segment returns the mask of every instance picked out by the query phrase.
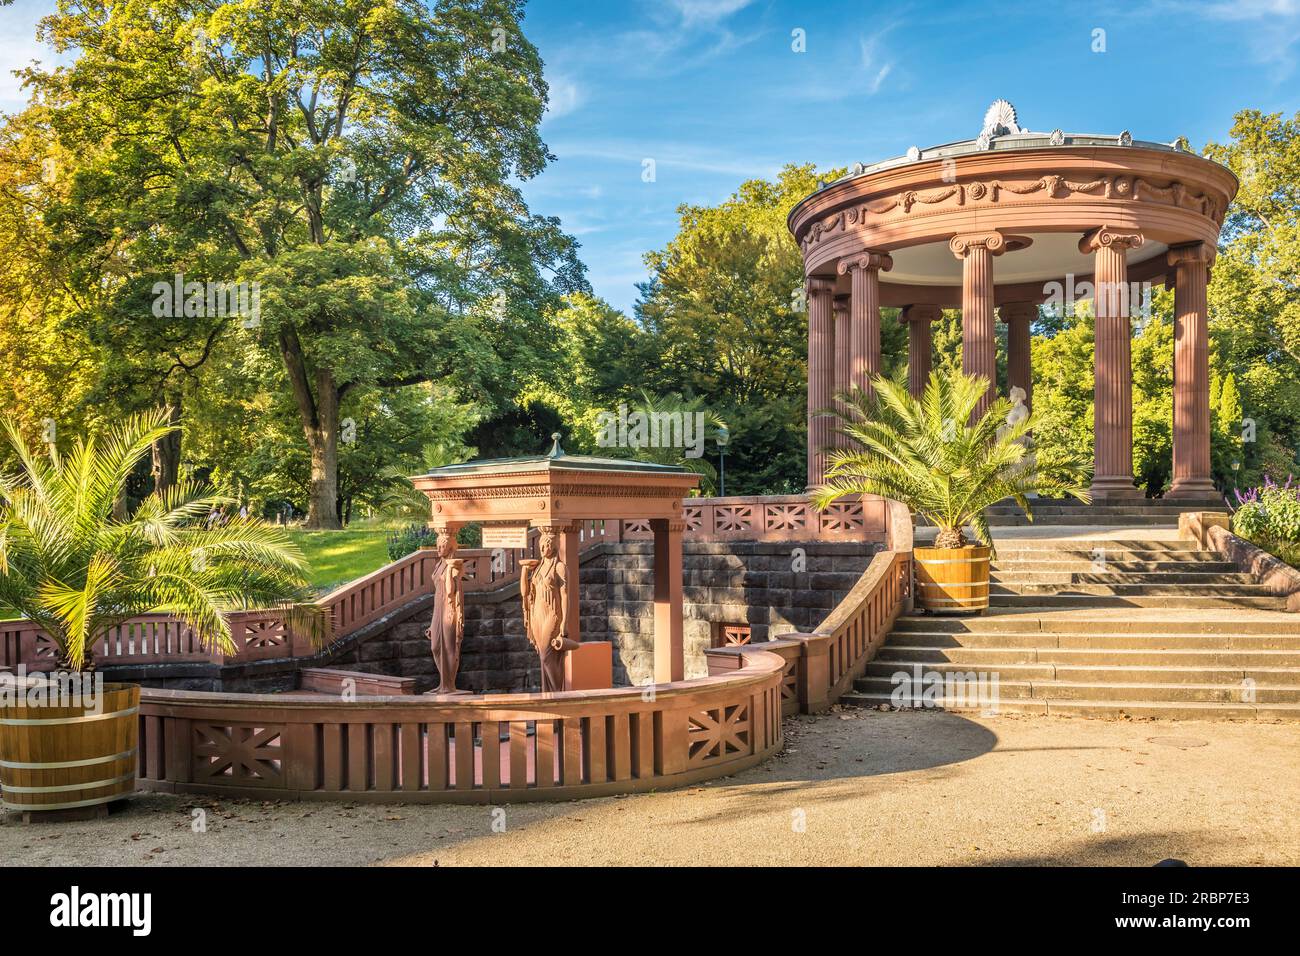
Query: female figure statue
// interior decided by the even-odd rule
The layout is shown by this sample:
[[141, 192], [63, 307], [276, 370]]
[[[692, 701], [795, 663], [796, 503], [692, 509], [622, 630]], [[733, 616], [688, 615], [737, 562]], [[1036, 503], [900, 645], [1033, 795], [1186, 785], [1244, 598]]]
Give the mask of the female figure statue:
[[539, 536], [539, 559], [521, 561], [521, 591], [525, 632], [539, 655], [541, 666], [541, 690], [545, 693], [562, 691], [564, 687], [564, 655], [579, 644], [568, 638], [567, 603], [567, 584], [564, 568], [557, 556], [556, 533], [544, 529]]
[[455, 687], [464, 629], [462, 579], [463, 561], [454, 557], [457, 545], [454, 532], [440, 531], [437, 540], [438, 559], [432, 571], [434, 600], [431, 624], [427, 632], [439, 677], [439, 684], [435, 694], [466, 694]]

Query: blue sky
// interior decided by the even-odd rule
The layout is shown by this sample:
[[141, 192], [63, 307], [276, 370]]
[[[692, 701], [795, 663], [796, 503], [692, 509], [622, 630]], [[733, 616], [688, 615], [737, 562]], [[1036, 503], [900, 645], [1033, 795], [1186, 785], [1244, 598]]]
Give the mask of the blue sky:
[[[619, 308], [630, 308], [645, 273], [641, 255], [673, 237], [679, 203], [717, 204], [747, 178], [772, 175], [786, 162], [812, 162], [824, 167], [874, 161], [920, 147], [976, 136], [986, 107], [1001, 96], [1016, 105], [1021, 124], [1032, 129], [1115, 133], [1127, 127], [1136, 138], [1168, 141], [1185, 134], [1195, 146], [1226, 135], [1234, 112], [1245, 107], [1293, 113], [1300, 108], [1300, 0], [1164, 0], [1152, 3], [807, 2], [777, 0], [531, 0], [523, 26], [546, 62], [553, 104], [542, 131], [557, 161], [524, 189], [535, 212], [557, 216], [579, 240], [595, 291]], [[0, 13], [0, 109], [13, 109], [21, 103], [9, 70], [44, 54], [33, 37], [34, 22], [54, 0], [18, 0]], [[806, 52], [793, 52], [793, 30], [805, 30]], [[644, 182], [645, 159], [655, 160], [655, 182]], [[1105, 30], [1105, 52], [1093, 52], [1096, 30]]]

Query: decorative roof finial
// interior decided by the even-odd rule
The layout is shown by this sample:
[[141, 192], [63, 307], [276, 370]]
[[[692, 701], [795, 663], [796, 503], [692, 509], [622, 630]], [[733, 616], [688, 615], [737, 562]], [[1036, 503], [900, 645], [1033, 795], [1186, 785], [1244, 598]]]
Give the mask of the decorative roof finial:
[[1015, 109], [1010, 102], [1004, 99], [997, 99], [986, 112], [981, 131], [981, 135], [990, 137], [1019, 134], [1023, 131], [1018, 123]]
[[561, 432], [552, 432], [551, 437], [553, 441], [553, 445], [546, 457], [554, 459], [555, 458], [564, 457], [565, 453], [560, 444]]

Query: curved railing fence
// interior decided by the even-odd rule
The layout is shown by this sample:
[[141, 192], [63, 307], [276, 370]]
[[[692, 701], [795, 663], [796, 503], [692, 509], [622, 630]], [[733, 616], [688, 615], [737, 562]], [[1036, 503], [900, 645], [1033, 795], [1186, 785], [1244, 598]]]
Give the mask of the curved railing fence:
[[283, 799], [339, 798], [384, 802], [503, 802], [584, 797], [676, 786], [738, 772], [777, 752], [783, 744], [780, 687], [785, 663], [775, 654], [752, 653], [735, 673], [651, 687], [561, 693], [497, 695], [438, 702], [425, 697], [381, 697], [348, 701], [325, 695], [256, 695], [144, 690], [141, 701], [139, 782], [145, 789]]
[[777, 752], [783, 744], [782, 715], [825, 709], [859, 675], [910, 598], [911, 552], [880, 552], [847, 597], [812, 634], [790, 634], [766, 643], [708, 650], [710, 677], [655, 686], [561, 693], [474, 696], [449, 700], [407, 696], [346, 699], [322, 694], [238, 694], [143, 690], [140, 711], [140, 784], [147, 789], [283, 799], [332, 798], [397, 802], [505, 802], [582, 797], [672, 787], [736, 773]]

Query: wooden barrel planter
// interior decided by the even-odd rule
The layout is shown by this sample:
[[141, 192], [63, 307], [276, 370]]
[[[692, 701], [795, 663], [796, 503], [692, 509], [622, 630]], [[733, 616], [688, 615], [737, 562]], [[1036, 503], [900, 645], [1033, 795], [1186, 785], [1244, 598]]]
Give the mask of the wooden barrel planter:
[[978, 614], [989, 606], [990, 549], [984, 545], [954, 549], [914, 548], [916, 586], [915, 603], [918, 608], [932, 612], [955, 613], [969, 612]]
[[100, 807], [133, 794], [136, 786], [140, 689], [137, 685], [106, 683], [97, 699], [75, 702], [73, 706], [30, 706], [26, 700], [0, 703], [0, 798], [5, 808], [38, 814]]

